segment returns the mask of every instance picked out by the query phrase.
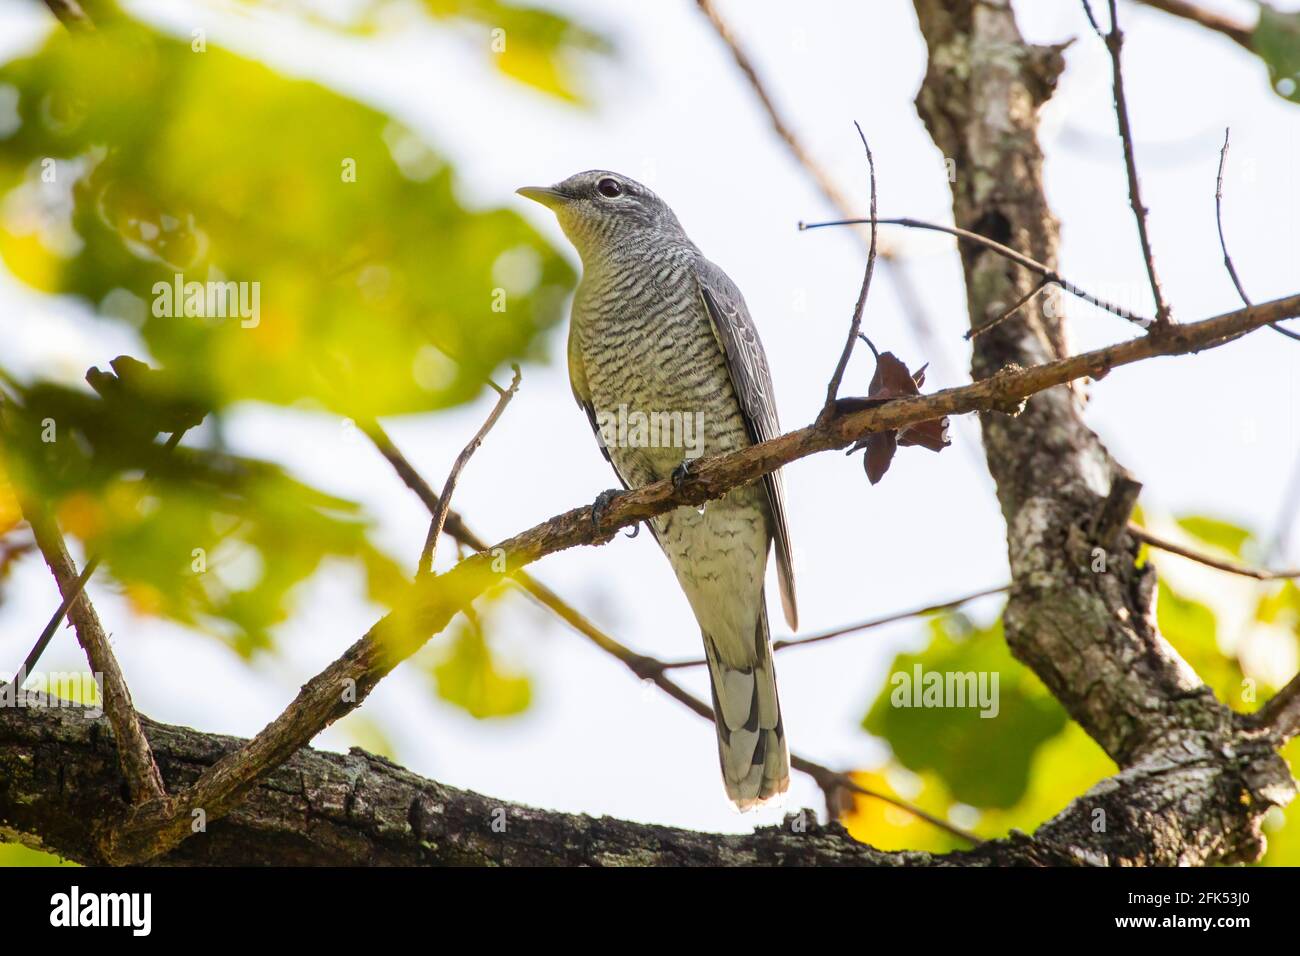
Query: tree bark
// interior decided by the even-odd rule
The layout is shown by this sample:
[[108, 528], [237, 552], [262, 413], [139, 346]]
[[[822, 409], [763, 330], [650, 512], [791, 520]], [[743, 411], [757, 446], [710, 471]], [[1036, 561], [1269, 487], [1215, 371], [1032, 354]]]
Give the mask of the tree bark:
[[[725, 835], [540, 810], [465, 791], [422, 778], [386, 760], [355, 748], [345, 755], [304, 748], [259, 782], [239, 806], [150, 863], [165, 865], [878, 865], [882, 866], [1113, 865], [1200, 863], [1221, 857], [1224, 846], [1239, 844], [1251, 818], [1239, 806], [1272, 802], [1290, 779], [1259, 773], [1279, 762], [1262, 738], [1233, 753], [1186, 753], [1179, 759], [1133, 767], [1082, 796], [1031, 837], [1020, 834], [947, 855], [880, 851], [853, 841], [838, 824], [820, 825], [811, 809], [787, 816], [783, 824], [744, 835]], [[50, 706], [44, 696], [32, 694], [23, 706], [0, 707], [0, 839], [19, 842], [86, 864], [104, 864], [99, 828], [129, 806], [109, 722], [74, 705]], [[140, 718], [170, 793], [176, 792], [247, 741], [154, 722]]]
[[[1006, 523], [1012, 585], [1004, 623], [1010, 650], [1042, 678], [1068, 711], [1124, 770], [1182, 761], [1186, 755], [1237, 751], [1249, 732], [1240, 716], [1223, 706], [1157, 630], [1153, 616], [1154, 568], [1135, 564], [1140, 543], [1127, 533], [1098, 535], [1113, 496], [1127, 496], [1133, 482], [1083, 421], [1081, 393], [1062, 385], [1031, 396], [1020, 416], [980, 413], [985, 450]], [[1057, 262], [1059, 226], [1046, 202], [1036, 130], [1038, 108], [1049, 98], [1064, 64], [1060, 48], [1027, 45], [1019, 33], [1009, 2], [989, 0], [914, 0], [930, 64], [915, 103], [936, 144], [958, 171], [952, 187], [955, 224], [1006, 244], [1054, 268]], [[1018, 315], [976, 339], [971, 374], [978, 381], [1009, 365], [1032, 365], [1067, 355], [1065, 322], [1057, 290], [1051, 288]], [[971, 244], [961, 250], [971, 325], [978, 325], [1027, 294], [1038, 278]], [[1251, 798], [1203, 834], [1207, 861], [1255, 858], [1264, 847], [1258, 824], [1268, 806]], [[1263, 752], [1249, 773], [1274, 782], [1257, 791], [1285, 803], [1292, 791], [1291, 777], [1280, 758]], [[1102, 537], [1113, 539], [1109, 550], [1098, 545]]]

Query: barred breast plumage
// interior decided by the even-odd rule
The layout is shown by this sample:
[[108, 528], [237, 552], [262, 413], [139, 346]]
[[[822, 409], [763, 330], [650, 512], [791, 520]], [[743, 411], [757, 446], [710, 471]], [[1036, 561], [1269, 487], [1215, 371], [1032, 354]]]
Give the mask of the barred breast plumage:
[[[777, 431], [768, 370], [742, 298], [724, 274], [700, 255], [667, 209], [650, 207], [651, 221], [628, 228], [625, 219], [558, 214], [582, 255], [584, 271], [575, 297], [569, 343], [570, 372], [575, 394], [596, 427], [605, 453], [625, 486], [636, 487], [671, 476], [686, 459], [741, 449]], [[788, 756], [771, 655], [764, 589], [767, 555], [774, 536], [778, 540], [783, 602], [794, 627], [793, 583], [778, 477], [735, 490], [699, 510], [685, 506], [653, 520], [652, 527], [700, 624], [709, 665], [724, 782], [729, 796], [742, 810], [783, 792], [788, 786]], [[609, 423], [633, 420], [637, 414], [683, 424], [677, 435], [610, 433]], [[553, 189], [575, 194], [613, 174], [590, 173], [571, 178]], [[623, 190], [643, 190], [647, 203], [660, 201], [642, 186], [619, 176]]]

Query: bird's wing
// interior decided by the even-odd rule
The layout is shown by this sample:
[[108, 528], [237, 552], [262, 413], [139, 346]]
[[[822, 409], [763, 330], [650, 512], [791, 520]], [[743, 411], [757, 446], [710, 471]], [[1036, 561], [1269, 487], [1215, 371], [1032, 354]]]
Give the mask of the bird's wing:
[[[781, 434], [769, 366], [758, 334], [740, 291], [721, 269], [700, 256], [695, 267], [701, 294], [715, 334], [724, 353], [733, 388], [738, 398], [751, 440], [756, 443], [774, 438]], [[790, 538], [785, 513], [783, 483], [778, 469], [766, 475], [763, 480], [771, 510], [781, 599], [785, 618], [792, 630], [797, 630], [797, 608]]]

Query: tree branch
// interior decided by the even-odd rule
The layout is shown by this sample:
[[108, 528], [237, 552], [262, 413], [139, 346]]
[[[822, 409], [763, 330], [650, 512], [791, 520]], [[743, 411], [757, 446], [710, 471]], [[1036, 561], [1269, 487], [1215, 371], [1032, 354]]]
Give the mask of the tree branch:
[[1088, 0], [1083, 0], [1083, 6], [1094, 29], [1104, 40], [1112, 61], [1114, 105], [1122, 145], [1129, 188], [1130, 204], [1134, 214], [1143, 257], [1156, 308], [1155, 325], [1161, 328], [1170, 322], [1171, 310], [1165, 299], [1157, 273], [1149, 237], [1147, 220], [1148, 210], [1142, 201], [1121, 64], [1121, 54], [1124, 37], [1118, 22], [1117, 0], [1108, 0], [1110, 31], [1103, 34], [1093, 16]]
[[[945, 602], [838, 627], [802, 637], [782, 639], [773, 642], [772, 649], [776, 651], [818, 643], [916, 617], [953, 610], [965, 604], [983, 597], [1006, 593], [1009, 589], [1008, 584], [967, 594]], [[679, 669], [703, 666], [707, 663], [703, 658], [663, 663], [663, 669]]]
[[[1234, 820], [1244, 799], [1266, 806], [1285, 798], [1288, 780], [1282, 760], [1258, 742], [1246, 741], [1230, 757], [1218, 752], [1185, 753], [1176, 760], [1135, 767], [1097, 785], [1030, 836], [1018, 834], [945, 855], [909, 851], [886, 853], [852, 840], [838, 824], [819, 825], [812, 810], [792, 814], [783, 824], [742, 835], [717, 834], [540, 810], [439, 784], [355, 748], [345, 755], [303, 748], [252, 788], [244, 804], [154, 861], [166, 865], [711, 865], [715, 866], [828, 865], [928, 866], [1051, 865], [1191, 865], [1213, 862], [1259, 838], [1247, 830], [1223, 834], [1221, 823]], [[106, 723], [75, 706], [47, 706], [47, 697], [31, 694], [22, 707], [0, 707], [0, 839], [20, 842], [91, 866], [115, 862], [104, 854], [95, 828], [106, 812], [122, 806], [113, 746], [104, 747]], [[247, 746], [247, 741], [142, 720], [175, 793], [191, 786], [221, 760]]]
[[34, 501], [24, 501], [22, 507], [37, 544], [67, 604], [68, 614], [100, 688], [105, 710], [116, 738], [120, 743], [119, 752], [122, 773], [126, 780], [132, 799], [135, 803], [166, 798], [161, 776], [139, 722], [128, 687], [94, 607], [82, 589], [77, 570], [54, 520]]
[[1217, 558], [1211, 555], [1188, 548], [1156, 535], [1136, 524], [1129, 524], [1128, 533], [1138, 540], [1160, 550], [1165, 551], [1222, 571], [1263, 581], [1273, 581], [1291, 579], [1300, 579], [1300, 569], [1274, 571], [1254, 568], [1235, 562]]
[[1224, 35], [1248, 51], [1254, 52], [1253, 43], [1253, 28], [1184, 0], [1138, 0], [1145, 5], [1190, 21]]
[[867, 158], [870, 182], [870, 241], [864, 275], [853, 313], [846, 342], [828, 385], [824, 413], [832, 412], [842, 380], [860, 332], [862, 318], [874, 271], [877, 251], [877, 194], [874, 161], [869, 144], [859, 125], [855, 121], [855, 126], [861, 139]]
[[450, 504], [460, 473], [498, 420], [518, 390], [521, 379], [520, 366], [514, 365], [512, 384], [504, 392], [498, 388], [499, 394], [498, 400], [485, 422], [457, 458], [448, 476], [432, 513], [432, 518], [419, 564], [419, 574], [431, 574], [438, 539], [441, 535], [446, 522]]

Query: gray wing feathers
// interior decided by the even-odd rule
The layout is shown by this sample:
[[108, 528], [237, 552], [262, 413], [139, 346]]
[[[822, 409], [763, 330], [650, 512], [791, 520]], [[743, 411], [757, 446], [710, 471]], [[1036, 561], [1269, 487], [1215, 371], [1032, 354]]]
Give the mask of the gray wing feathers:
[[728, 796], [742, 812], [787, 791], [789, 779], [789, 759], [769, 643], [766, 609], [760, 612], [755, 635], [756, 663], [742, 669], [730, 667], [721, 660], [710, 637], [706, 633], [704, 643], [710, 673], [721, 767]]
[[[741, 293], [722, 270], [701, 256], [696, 265], [700, 290], [716, 336], [724, 352], [729, 372], [752, 440], [756, 443], [777, 437], [781, 434], [770, 371], [761, 342]], [[781, 599], [784, 616], [792, 630], [797, 630], [798, 618], [790, 538], [785, 513], [783, 481], [779, 469], [763, 478], [771, 513]]]

